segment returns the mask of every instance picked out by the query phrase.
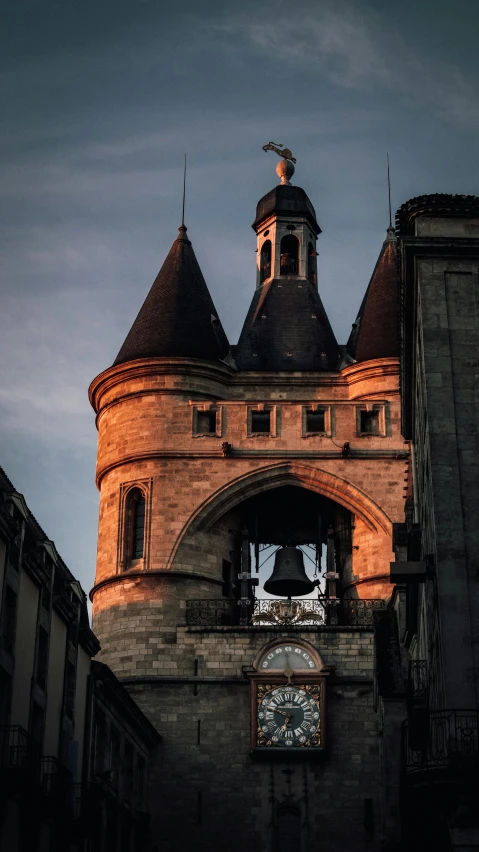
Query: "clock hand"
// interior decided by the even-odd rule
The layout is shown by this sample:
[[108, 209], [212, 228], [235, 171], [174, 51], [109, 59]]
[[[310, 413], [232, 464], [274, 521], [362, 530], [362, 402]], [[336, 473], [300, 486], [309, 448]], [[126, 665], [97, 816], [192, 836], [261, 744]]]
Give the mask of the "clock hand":
[[284, 716], [288, 716], [290, 714], [284, 713], [286, 712], [280, 710], [273, 706], [269, 705], [266, 708], [272, 710]]

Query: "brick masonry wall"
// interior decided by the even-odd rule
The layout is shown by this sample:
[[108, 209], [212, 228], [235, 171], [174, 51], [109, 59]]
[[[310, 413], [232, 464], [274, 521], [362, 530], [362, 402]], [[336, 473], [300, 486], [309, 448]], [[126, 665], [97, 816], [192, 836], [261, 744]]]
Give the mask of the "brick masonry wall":
[[[384, 578], [392, 558], [391, 523], [403, 519], [404, 444], [399, 431], [398, 363], [393, 359], [350, 367], [338, 374], [241, 375], [214, 365], [144, 362], [112, 368], [93, 383], [92, 398], [99, 413], [98, 481], [101, 489], [97, 573], [93, 600], [94, 628], [103, 646], [98, 658], [110, 665], [164, 738], [151, 772], [152, 851], [176, 852], [194, 845], [199, 851], [272, 850], [275, 806], [290, 795], [302, 812], [297, 850], [378, 850], [380, 838], [365, 836], [363, 800], [372, 798], [377, 825], [380, 821], [380, 772], [378, 719], [373, 707], [373, 637], [370, 631], [324, 628], [284, 629], [265, 627], [208, 629], [184, 627], [187, 599], [221, 598], [222, 562], [233, 548], [232, 530], [241, 526], [240, 501], [269, 488], [290, 483], [325, 495], [354, 514], [353, 550], [349, 558], [346, 595], [365, 597], [388, 597], [391, 588]], [[254, 762], [250, 755], [250, 687], [242, 672], [269, 640], [286, 635], [311, 640], [336, 673], [328, 678], [328, 752], [323, 761], [291, 764], [292, 775], [285, 774], [286, 764]], [[123, 573], [119, 562], [122, 487], [136, 481], [147, 482], [150, 498], [146, 558]], [[334, 436], [302, 437], [302, 406], [313, 402], [334, 405]], [[209, 402], [223, 405], [222, 436], [195, 438], [192, 433], [192, 406]], [[247, 405], [265, 403], [278, 405], [277, 436], [247, 436]], [[357, 436], [356, 405], [386, 403], [385, 436]], [[340, 451], [345, 440], [363, 455], [344, 459]], [[222, 458], [221, 442], [230, 441], [238, 455]], [[198, 719], [201, 723], [201, 740], [198, 744]]]
[[[370, 631], [298, 629], [284, 634], [294, 641], [301, 637], [314, 644], [326, 664], [336, 666], [335, 674], [329, 677], [327, 696], [328, 750], [321, 761], [254, 762], [250, 755], [250, 685], [242, 676], [242, 666], [251, 664], [259, 650], [273, 638], [283, 635], [275, 628], [233, 629], [178, 628], [176, 676], [191, 675], [195, 658], [199, 660], [198, 677], [186, 683], [170, 683], [161, 678], [148, 682], [130, 681], [126, 684], [132, 696], [162, 734], [163, 740], [150, 776], [153, 820], [151, 832], [153, 848], [159, 852], [176, 852], [193, 845], [200, 850], [251, 850], [255, 852], [272, 849], [274, 809], [289, 796], [300, 807], [302, 844], [296, 848], [323, 849], [329, 852], [340, 849], [344, 852], [379, 849], [379, 836], [367, 837], [364, 825], [364, 799], [372, 799], [377, 824], [381, 808], [378, 717], [373, 708], [373, 637]], [[198, 719], [201, 724], [198, 744]]]

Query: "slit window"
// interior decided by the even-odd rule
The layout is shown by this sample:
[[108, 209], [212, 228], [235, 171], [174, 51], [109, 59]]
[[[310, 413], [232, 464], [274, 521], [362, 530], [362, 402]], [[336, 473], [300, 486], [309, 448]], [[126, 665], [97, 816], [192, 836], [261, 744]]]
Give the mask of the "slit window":
[[143, 557], [144, 545], [145, 506], [145, 500], [143, 494], [139, 493], [134, 502], [133, 509], [133, 536], [132, 559], [138, 559]]
[[266, 240], [263, 244], [261, 249], [260, 258], [260, 279], [261, 283], [265, 280], [271, 277], [271, 262], [272, 248], [270, 240]]
[[144, 493], [138, 488], [134, 488], [128, 494], [126, 504], [126, 544], [127, 564], [134, 560], [141, 559], [144, 554], [145, 520], [145, 511], [146, 507]]
[[251, 432], [259, 434], [269, 434], [271, 430], [271, 411], [251, 411]]

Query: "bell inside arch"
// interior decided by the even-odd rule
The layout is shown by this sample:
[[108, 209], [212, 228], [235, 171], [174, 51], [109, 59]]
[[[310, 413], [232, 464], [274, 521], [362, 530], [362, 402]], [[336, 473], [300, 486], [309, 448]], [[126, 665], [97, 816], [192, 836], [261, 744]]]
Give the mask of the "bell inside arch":
[[301, 550], [291, 546], [280, 547], [276, 553], [274, 566], [272, 574], [264, 584], [264, 589], [267, 593], [282, 597], [298, 597], [306, 595], [312, 592], [317, 584], [308, 578], [304, 566], [303, 554]]

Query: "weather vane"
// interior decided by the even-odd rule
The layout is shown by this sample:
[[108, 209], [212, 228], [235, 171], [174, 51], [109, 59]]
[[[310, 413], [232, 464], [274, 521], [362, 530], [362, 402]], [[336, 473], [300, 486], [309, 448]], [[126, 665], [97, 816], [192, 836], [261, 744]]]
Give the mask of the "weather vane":
[[286, 148], [280, 143], [275, 143], [270, 141], [268, 144], [263, 146], [263, 150], [266, 152], [270, 150], [276, 152], [279, 156], [292, 162], [296, 164], [296, 158], [293, 157], [290, 149]]

